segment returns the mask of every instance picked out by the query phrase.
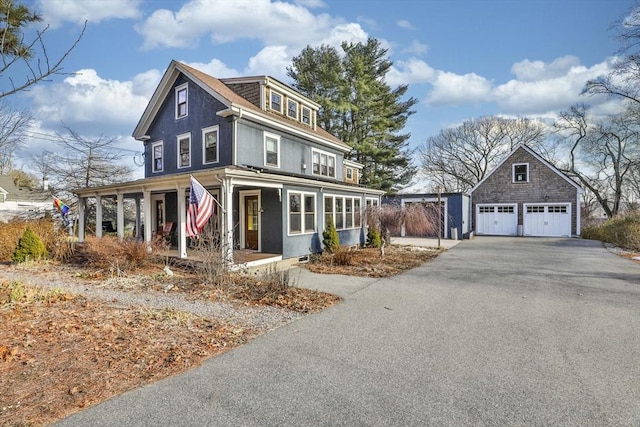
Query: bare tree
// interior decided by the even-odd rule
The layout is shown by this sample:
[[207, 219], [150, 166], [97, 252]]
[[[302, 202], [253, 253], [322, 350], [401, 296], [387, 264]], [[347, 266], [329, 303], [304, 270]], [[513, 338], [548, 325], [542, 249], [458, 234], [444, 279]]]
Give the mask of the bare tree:
[[[43, 19], [25, 6], [12, 0], [0, 0], [0, 55], [3, 61], [0, 65], [0, 76], [6, 80], [0, 83], [0, 99], [27, 89], [31, 86], [56, 74], [62, 74], [62, 64], [79, 42], [84, 34], [86, 27], [86, 21], [77, 38], [65, 52], [53, 59], [49, 55], [44, 40], [44, 36], [48, 30], [48, 26], [36, 31], [34, 36], [29, 40], [25, 39], [24, 30], [31, 24], [39, 22]], [[14, 77], [23, 74], [22, 78]]]
[[597, 122], [588, 115], [588, 107], [583, 104], [571, 106], [569, 111], [561, 112], [555, 126], [561, 139], [569, 148], [569, 158], [567, 162], [559, 165], [561, 170], [577, 180], [593, 194], [608, 217], [613, 217], [620, 212], [624, 189], [634, 170], [640, 167], [640, 145], [639, 140], [640, 132], [635, 115], [628, 111]]
[[65, 125], [67, 134], [56, 133], [57, 140], [56, 144], [61, 148], [60, 153], [48, 152], [43, 153], [43, 157], [49, 159], [49, 166], [43, 166], [50, 176], [57, 189], [69, 191], [79, 188], [104, 185], [129, 180], [132, 172], [130, 167], [122, 164], [123, 153], [113, 149], [115, 138], [109, 138], [102, 135], [93, 139], [85, 138]]
[[15, 151], [25, 142], [25, 133], [32, 122], [32, 117], [29, 112], [17, 109], [0, 102], [0, 175], [8, 174], [14, 167], [14, 159]]
[[428, 138], [424, 146], [419, 149], [423, 169], [446, 191], [467, 191], [484, 178], [487, 172], [495, 166], [513, 149], [520, 144], [526, 144], [537, 150], [543, 149], [543, 142], [546, 136], [545, 127], [542, 123], [527, 118], [509, 119], [491, 116], [475, 119], [471, 119], [455, 127], [442, 130], [438, 135]]

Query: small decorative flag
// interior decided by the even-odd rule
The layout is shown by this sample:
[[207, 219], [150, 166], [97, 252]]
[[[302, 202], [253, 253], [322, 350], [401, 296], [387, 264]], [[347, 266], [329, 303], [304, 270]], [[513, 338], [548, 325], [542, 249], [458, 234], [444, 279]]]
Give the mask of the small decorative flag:
[[54, 196], [53, 197], [53, 205], [55, 209], [56, 207], [63, 217], [65, 217], [68, 213], [70, 209], [64, 202]]
[[199, 235], [209, 219], [213, 215], [216, 201], [213, 196], [192, 176], [189, 181], [191, 182], [189, 204], [187, 214], [186, 232], [188, 237], [195, 237]]

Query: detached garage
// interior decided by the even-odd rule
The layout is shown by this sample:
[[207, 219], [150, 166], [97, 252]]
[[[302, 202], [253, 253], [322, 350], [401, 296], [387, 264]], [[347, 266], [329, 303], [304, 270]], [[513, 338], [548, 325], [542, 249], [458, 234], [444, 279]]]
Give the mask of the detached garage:
[[580, 197], [583, 189], [576, 183], [545, 160], [526, 145], [519, 145], [492, 171], [471, 190], [474, 230], [477, 235], [536, 236], [560, 237], [565, 236], [576, 236], [580, 234]]

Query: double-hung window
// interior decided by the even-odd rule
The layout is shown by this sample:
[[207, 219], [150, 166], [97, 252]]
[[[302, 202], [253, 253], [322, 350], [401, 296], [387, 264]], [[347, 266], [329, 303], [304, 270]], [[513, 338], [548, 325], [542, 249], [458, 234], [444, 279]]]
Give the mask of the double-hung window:
[[185, 168], [190, 166], [190, 162], [191, 158], [190, 154], [191, 150], [191, 133], [187, 133], [177, 136], [178, 153], [178, 157], [177, 161], [178, 165], [178, 168]]
[[163, 156], [163, 142], [159, 141], [152, 144], [152, 172], [159, 172], [163, 171], [164, 167]]
[[187, 83], [182, 85], [175, 88], [175, 115], [176, 119], [188, 116], [188, 87]]
[[314, 233], [316, 224], [315, 217], [315, 194], [299, 192], [289, 192], [289, 204], [288, 208], [289, 216], [289, 234], [293, 234]]
[[282, 95], [276, 92], [272, 91], [270, 93], [270, 108], [275, 111], [282, 113]]
[[203, 164], [217, 163], [219, 160], [219, 143], [218, 145], [219, 127], [214, 125], [213, 127], [209, 127], [202, 130], [203, 150]]
[[302, 109], [302, 119], [301, 119], [304, 124], [311, 125], [311, 109], [303, 106]]
[[513, 167], [513, 182], [528, 182], [529, 180], [528, 169], [528, 163], [524, 163], [520, 164], [514, 164]]
[[335, 178], [336, 174], [336, 156], [322, 151], [312, 150], [312, 158], [313, 162], [312, 167], [312, 174]]
[[264, 136], [264, 162], [266, 166], [279, 167], [280, 154], [280, 137], [276, 135], [265, 133]]
[[288, 99], [287, 102], [287, 116], [293, 119], [297, 120], [298, 118], [298, 104], [297, 102], [290, 99]]

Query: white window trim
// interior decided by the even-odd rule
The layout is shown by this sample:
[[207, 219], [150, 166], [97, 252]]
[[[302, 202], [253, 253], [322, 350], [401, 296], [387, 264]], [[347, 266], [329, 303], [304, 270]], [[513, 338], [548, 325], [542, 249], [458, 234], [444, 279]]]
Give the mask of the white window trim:
[[[219, 125], [208, 127], [202, 129], [202, 162], [204, 165], [209, 164], [214, 164], [219, 163], [220, 159], [219, 154], [220, 140], [220, 136]], [[205, 143], [206, 141], [205, 137], [207, 133], [213, 132], [213, 131], [217, 132], [216, 156], [216, 160], [211, 162], [206, 162], [206, 147]]]
[[[287, 100], [286, 111], [286, 116], [295, 120], [298, 120], [299, 114], [299, 110], [300, 106], [298, 102], [294, 100], [288, 98]], [[295, 114], [296, 115], [292, 116], [289, 114], [289, 103], [293, 103], [295, 106]]]
[[[176, 136], [177, 156], [177, 168], [182, 169], [191, 167], [191, 151], [192, 153], [191, 142], [192, 140], [190, 132]], [[188, 163], [186, 166], [181, 165], [180, 140], [187, 139], [189, 144], [188, 153], [189, 156]]]
[[[188, 83], [185, 83], [175, 88], [175, 120], [184, 118], [188, 116], [189, 109], [189, 105], [188, 99], [189, 101], [189, 96]], [[186, 90], [186, 96], [185, 115], [181, 116], [179, 116], [178, 101], [178, 94], [182, 89]]]
[[[268, 167], [280, 168], [281, 149], [280, 144], [280, 136], [272, 133], [264, 132], [263, 143], [264, 159], [264, 165]], [[277, 165], [268, 164], [267, 161], [267, 138], [276, 139], [277, 159]]]
[[[152, 142], [151, 149], [152, 173], [162, 172], [164, 171], [165, 157], [164, 152], [163, 141], [158, 141], [153, 143]], [[158, 147], [156, 146], [161, 146], [162, 150], [162, 168], [158, 169], [156, 169], [155, 154], [155, 147]]]
[[[317, 232], [317, 214], [318, 216], [317, 207], [317, 197], [316, 193], [307, 192], [299, 191], [287, 191], [287, 219], [288, 225], [287, 230], [288, 236], [294, 236], [305, 235], [313, 234]], [[301, 232], [291, 232], [291, 224], [290, 195], [293, 194], [300, 195], [301, 204], [300, 209], [301, 221], [300, 219]], [[306, 225], [305, 196], [313, 196], [314, 218], [313, 231], [306, 231]]]
[[[318, 176], [322, 176], [332, 178], [337, 178], [337, 157], [336, 155], [322, 150], [312, 149], [312, 157], [311, 155], [312, 162], [312, 166], [311, 170], [313, 175]], [[313, 173], [313, 158], [315, 153], [318, 153], [320, 161], [319, 173]], [[322, 155], [327, 155], [327, 175], [322, 174], [322, 165], [321, 161]], [[332, 157], [334, 160], [334, 171], [333, 175], [329, 175], [329, 157]]]
[[[362, 200], [361, 196], [334, 195], [335, 194], [324, 194], [322, 199], [323, 201], [323, 210], [322, 208], [323, 224], [325, 221], [325, 217], [328, 212], [326, 210], [324, 204], [325, 198], [332, 198], [333, 202], [332, 204], [333, 208], [331, 213], [333, 219], [334, 225], [338, 231], [360, 229], [365, 221], [364, 222], [362, 207]], [[342, 216], [342, 222], [343, 226], [340, 228], [337, 227], [336, 214], [336, 199], [342, 199], [343, 203], [342, 204], [343, 209]], [[352, 200], [352, 227], [346, 227], [347, 213], [346, 209], [347, 203], [346, 204], [347, 198]], [[356, 225], [356, 219], [355, 200], [360, 200], [360, 225]], [[324, 226], [326, 228], [326, 222]]]
[[[269, 95], [269, 107], [271, 110], [276, 111], [282, 114], [282, 110], [285, 106], [283, 105], [284, 101], [284, 96], [279, 92], [271, 89]], [[273, 108], [272, 97], [273, 94], [280, 96], [280, 109]]]
[[[530, 170], [529, 163], [514, 163], [512, 166], [512, 182], [515, 183], [522, 183], [529, 182], [530, 180]], [[517, 181], [516, 178], [516, 171], [515, 173], [516, 166], [526, 166], [527, 168], [527, 173], [526, 180], [522, 181]]]

